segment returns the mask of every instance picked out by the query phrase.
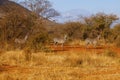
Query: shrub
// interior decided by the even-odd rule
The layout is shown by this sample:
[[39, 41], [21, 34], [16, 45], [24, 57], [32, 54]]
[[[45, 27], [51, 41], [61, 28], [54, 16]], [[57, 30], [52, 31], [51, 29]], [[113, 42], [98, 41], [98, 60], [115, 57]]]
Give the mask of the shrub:
[[118, 37], [115, 42], [116, 46], [119, 47], [120, 47], [120, 37]]
[[48, 50], [46, 46], [45, 47], [46, 44], [49, 40], [48, 35], [44, 33], [39, 33], [41, 34], [38, 34], [32, 37], [28, 42], [26, 47], [30, 47], [28, 48], [36, 52], [38, 51], [42, 51], [46, 50], [44, 51]]

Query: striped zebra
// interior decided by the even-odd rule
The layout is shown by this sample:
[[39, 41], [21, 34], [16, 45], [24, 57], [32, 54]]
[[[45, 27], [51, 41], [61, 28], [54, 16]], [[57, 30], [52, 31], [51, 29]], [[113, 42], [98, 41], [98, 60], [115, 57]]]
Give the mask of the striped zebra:
[[67, 35], [65, 35], [64, 38], [55, 38], [53, 39], [54, 43], [54, 45], [61, 44], [61, 48], [62, 46], [63, 48], [65, 41], [66, 43]]
[[24, 46], [24, 45], [26, 42], [28, 38], [29, 33], [27, 33], [23, 39], [17, 38], [14, 40], [15, 43], [19, 45], [20, 45], [20, 47]]
[[88, 38], [85, 40], [85, 44], [87, 48], [89, 44], [90, 45], [91, 45], [95, 47], [97, 46], [101, 36], [99, 35], [95, 38]]
[[27, 33], [25, 37], [23, 38], [25, 39], [20, 39], [16, 38], [15, 41], [15, 43], [22, 44], [24, 44], [28, 38], [29, 33]]

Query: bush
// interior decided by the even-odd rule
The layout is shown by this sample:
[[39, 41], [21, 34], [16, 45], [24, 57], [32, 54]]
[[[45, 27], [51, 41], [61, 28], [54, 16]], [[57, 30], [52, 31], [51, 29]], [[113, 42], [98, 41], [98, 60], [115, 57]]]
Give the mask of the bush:
[[49, 40], [48, 35], [44, 33], [40, 33], [40, 34], [33, 36], [30, 40], [30, 42], [29, 40], [26, 47], [31, 47], [28, 49], [30, 49], [36, 52], [38, 51], [42, 51], [46, 50], [44, 51], [48, 50], [45, 45], [46, 45], [46, 44]]
[[115, 42], [116, 46], [119, 47], [120, 47], [120, 37], [118, 37]]

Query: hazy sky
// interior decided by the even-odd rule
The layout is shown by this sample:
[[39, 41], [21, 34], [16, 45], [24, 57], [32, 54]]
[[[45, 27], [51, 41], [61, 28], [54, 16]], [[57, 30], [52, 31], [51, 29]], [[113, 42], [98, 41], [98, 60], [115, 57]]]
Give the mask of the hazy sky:
[[106, 13], [112, 13], [116, 14], [120, 16], [120, 0], [49, 0], [52, 4], [54, 8], [55, 9], [60, 12], [64, 12], [69, 11], [75, 9], [80, 9], [85, 10], [91, 13], [103, 12]]

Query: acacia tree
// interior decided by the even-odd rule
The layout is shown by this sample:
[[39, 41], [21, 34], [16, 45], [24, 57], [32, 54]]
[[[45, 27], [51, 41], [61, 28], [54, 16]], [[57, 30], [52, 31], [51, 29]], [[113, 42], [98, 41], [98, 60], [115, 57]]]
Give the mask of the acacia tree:
[[112, 39], [112, 42], [116, 44], [116, 46], [120, 47], [120, 24], [116, 24], [118, 25], [115, 25], [113, 29], [111, 31], [112, 35], [110, 35], [110, 39]]
[[63, 32], [64, 33], [68, 33], [66, 34], [70, 37], [69, 38], [73, 39], [77, 39], [82, 38], [83, 34], [82, 36], [83, 29], [82, 25], [83, 27], [82, 23], [78, 22], [68, 22], [64, 24], [62, 28]]
[[118, 17], [116, 15], [112, 14], [108, 15], [110, 14], [100, 13], [98, 13], [89, 17], [85, 17], [84, 19], [85, 23], [86, 26], [88, 31], [90, 32], [88, 33], [93, 32], [91, 33], [92, 35], [93, 36], [99, 34], [100, 34], [106, 39], [107, 39], [110, 33], [110, 26], [113, 22], [114, 21], [118, 19]]
[[47, 0], [25, 0], [21, 2], [22, 5], [30, 10], [35, 13], [45, 18], [50, 19], [52, 17], [58, 16], [59, 14], [54, 8], [53, 10], [51, 3]]

